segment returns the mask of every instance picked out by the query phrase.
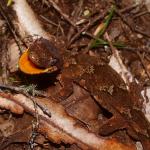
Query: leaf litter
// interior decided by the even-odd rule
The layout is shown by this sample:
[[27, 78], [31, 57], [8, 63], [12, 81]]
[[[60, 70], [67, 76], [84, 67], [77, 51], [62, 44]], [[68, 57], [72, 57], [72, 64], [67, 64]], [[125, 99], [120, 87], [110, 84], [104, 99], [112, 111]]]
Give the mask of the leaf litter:
[[[150, 17], [147, 11], [148, 3], [135, 3], [132, 1], [86, 1], [82, 0], [78, 1], [70, 1], [66, 0], [54, 1], [49, 0], [37, 1], [22, 1], [14, 0], [9, 7], [7, 1], [0, 1], [0, 18], [4, 23], [1, 27], [6, 24], [5, 34], [0, 29], [0, 40], [1, 42], [0, 51], [2, 75], [0, 98], [0, 113], [1, 149], [29, 149], [73, 149], [130, 150], [139, 149], [148, 150], [150, 146], [150, 142], [149, 87], [149, 73], [150, 69], [149, 64], [149, 49], [150, 41], [149, 37], [150, 33], [149, 27]], [[57, 57], [56, 61], [62, 62], [62, 65], [57, 66], [57, 70], [40, 74], [27, 74], [23, 73], [15, 66], [18, 59], [18, 54], [13, 56], [15, 62], [11, 63], [8, 60], [12, 57], [12, 53], [7, 52], [13, 39], [18, 46], [18, 50], [24, 51], [26, 46], [27, 48], [34, 47], [40, 49], [39, 54], [43, 52], [40, 44], [33, 41], [41, 36], [48, 39], [55, 45], [57, 49], [52, 58], [59, 52], [61, 57]], [[112, 63], [112, 57], [120, 68], [115, 67], [115, 72], [108, 64]], [[28, 18], [28, 14], [20, 12], [22, 6], [35, 17]], [[21, 26], [25, 34], [21, 34], [14, 22]], [[46, 60], [50, 60], [46, 56], [52, 53], [50, 49], [45, 56]], [[132, 83], [129, 78], [128, 73], [132, 76]], [[36, 55], [36, 59], [40, 62], [40, 57]], [[3, 58], [7, 55], [7, 61]], [[33, 89], [28, 90], [32, 85]]]

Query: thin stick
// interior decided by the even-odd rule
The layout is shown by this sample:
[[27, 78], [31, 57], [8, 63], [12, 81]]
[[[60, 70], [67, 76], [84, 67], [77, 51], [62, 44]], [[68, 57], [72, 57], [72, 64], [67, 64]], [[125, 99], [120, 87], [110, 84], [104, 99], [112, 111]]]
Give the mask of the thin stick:
[[[73, 15], [72, 13], [73, 19], [73, 20], [75, 23], [78, 18], [80, 14], [81, 10], [84, 0], [79, 0], [78, 4], [75, 9]], [[74, 27], [71, 26], [68, 33], [67, 38], [68, 41], [70, 41], [71, 37], [72, 37], [76, 30], [75, 31]], [[77, 25], [77, 24], [76, 23], [76, 25]]]
[[58, 25], [45, 17], [42, 15], [39, 16], [46, 21], [54, 26], [58, 27], [60, 25]]
[[141, 34], [149, 38], [150, 38], [150, 35], [145, 32], [140, 30], [140, 29], [134, 27], [136, 26], [132, 26], [127, 20], [122, 13], [118, 10], [116, 10], [117, 15], [121, 18], [124, 23], [133, 31]]
[[[12, 34], [17, 45], [19, 49], [20, 53], [21, 54], [22, 54], [22, 50], [20, 46], [20, 44], [18, 40], [18, 37], [14, 29], [14, 27], [8, 16], [6, 16], [6, 13], [5, 13], [3, 8], [0, 2], [0, 12], [2, 16], [5, 20], [7, 24], [9, 29]], [[25, 46], [27, 49], [27, 46], [25, 42], [21, 40], [21, 41]]]
[[5, 84], [9, 83], [8, 82], [9, 71], [8, 68], [8, 57], [9, 59], [8, 54], [8, 49], [6, 45], [6, 43], [4, 43], [2, 49], [2, 56], [1, 61], [2, 73], [1, 77], [2, 75], [2, 82]]
[[138, 4], [132, 4], [134, 5], [130, 5], [120, 10], [121, 13], [124, 13], [132, 10], [138, 6], [140, 5]]
[[68, 48], [82, 33], [82, 32], [86, 31], [98, 21], [102, 19], [106, 16], [107, 12], [106, 10], [104, 11], [102, 12], [104, 13], [102, 13], [98, 16], [91, 22], [90, 22], [84, 27], [76, 34], [74, 35], [68, 44]]
[[143, 66], [147, 75], [150, 81], [150, 73], [147, 68], [147, 66], [146, 66], [142, 56], [137, 50], [137, 55], [138, 55]]
[[[34, 99], [34, 97], [29, 94], [22, 88], [9, 85], [0, 84], [0, 89], [7, 89], [15, 92], [20, 93], [31, 99], [33, 102], [35, 106], [36, 104], [36, 109], [38, 105], [38, 107], [43, 111], [43, 113], [50, 117], [51, 117], [51, 114], [47, 111], [49, 110], [47, 110], [42, 106], [36, 103]], [[46, 97], [48, 98], [49, 97], [44, 94], [40, 92], [39, 91], [39, 96]]]
[[150, 51], [146, 49], [142, 48], [138, 48], [125, 46], [126, 47], [121, 47], [123, 48], [118, 50], [125, 50], [130, 51], [136, 53], [137, 51], [142, 52], [144, 52], [150, 54]]
[[58, 13], [70, 24], [75, 28], [77, 28], [75, 24], [72, 20], [70, 20], [68, 15], [62, 12], [62, 11], [56, 3], [52, 0], [48, 0], [49, 2]]
[[[21, 87], [19, 87], [8, 85], [4, 84], [6, 85], [3, 84], [0, 84], [0, 88], [8, 89], [12, 91], [14, 91], [18, 93], [23, 93], [21, 94], [26, 93], [28, 92], [25, 92], [25, 88]], [[34, 92], [35, 94], [36, 95], [44, 97], [48, 97], [46, 94], [37, 90]]]
[[142, 16], [146, 14], [150, 14], [150, 12], [146, 10], [146, 11], [141, 12], [137, 14], [134, 16], [133, 17], [134, 19], [138, 17]]

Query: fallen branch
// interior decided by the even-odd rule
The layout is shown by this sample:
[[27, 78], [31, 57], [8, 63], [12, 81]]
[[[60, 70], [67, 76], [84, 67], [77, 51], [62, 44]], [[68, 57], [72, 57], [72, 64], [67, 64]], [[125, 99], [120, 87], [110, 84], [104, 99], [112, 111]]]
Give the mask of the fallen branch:
[[[69, 144], [75, 143], [80, 147], [83, 149], [92, 149], [111, 150], [135, 150], [135, 146], [131, 144], [129, 145], [124, 144], [119, 142], [115, 139], [113, 138], [111, 139], [103, 138], [92, 133], [80, 126], [76, 124], [76, 120], [69, 116], [68, 115], [65, 111], [63, 107], [59, 104], [55, 102], [51, 99], [42, 99], [36, 98], [35, 101], [38, 105], [37, 104], [36, 112], [37, 112], [39, 116], [39, 120], [40, 124], [39, 131], [45, 135], [46, 134], [48, 138], [54, 142], [59, 143], [62, 141], [66, 143], [71, 143]], [[0, 93], [0, 100], [7, 99], [14, 102], [24, 108], [25, 111], [35, 116], [35, 110], [33, 101], [30, 99], [21, 94], [12, 95], [1, 92]], [[51, 117], [50, 117], [43, 113], [42, 109], [38, 106], [39, 105], [43, 108], [51, 113]]]
[[50, 35], [42, 29], [42, 26], [36, 17], [34, 13], [26, 1], [27, 0], [14, 0], [14, 3], [13, 8], [16, 13], [18, 20], [19, 24], [27, 35], [27, 36], [31, 36], [36, 35], [43, 37], [47, 39], [51, 39], [53, 37]]

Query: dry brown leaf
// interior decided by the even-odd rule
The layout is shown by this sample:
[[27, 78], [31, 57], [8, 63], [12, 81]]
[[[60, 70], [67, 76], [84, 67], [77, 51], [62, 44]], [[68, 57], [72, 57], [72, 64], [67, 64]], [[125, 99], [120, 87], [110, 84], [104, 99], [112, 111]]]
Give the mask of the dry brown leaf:
[[2, 123], [0, 123], [0, 130], [3, 136], [6, 137], [10, 136], [13, 132], [14, 128], [14, 122], [11, 120], [6, 120]]

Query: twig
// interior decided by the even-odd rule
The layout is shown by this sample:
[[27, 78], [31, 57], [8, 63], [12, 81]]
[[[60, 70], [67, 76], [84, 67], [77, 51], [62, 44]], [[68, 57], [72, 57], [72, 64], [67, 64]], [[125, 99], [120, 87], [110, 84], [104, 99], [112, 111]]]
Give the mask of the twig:
[[147, 68], [147, 66], [146, 66], [142, 56], [137, 50], [137, 55], [138, 55], [143, 66], [147, 75], [150, 81], [150, 73]]
[[[76, 26], [77, 24], [78, 26], [89, 22], [89, 20], [88, 19], [90, 18], [84, 18], [84, 19], [79, 20], [76, 22]], [[100, 13], [99, 12], [99, 11], [94, 11], [93, 13], [92, 11], [89, 17], [91, 18], [95, 18], [93, 17], [95, 16]]]
[[142, 31], [136, 27], [134, 26], [136, 25], [132, 26], [134, 25], [130, 25], [132, 24], [128, 22], [128, 21], [124, 16], [119, 10], [116, 10], [117, 15], [121, 18], [124, 23], [133, 31], [141, 34], [149, 38], [150, 38], [150, 35], [143, 31]]
[[37, 110], [38, 106], [37, 108], [37, 103], [35, 101], [32, 97], [29, 98], [33, 101], [35, 112], [35, 116], [36, 120], [32, 122], [32, 134], [29, 141], [29, 149], [33, 150], [34, 148], [34, 142], [38, 134], [37, 132], [39, 128], [39, 115]]
[[[74, 9], [73, 20], [75, 23], [80, 13], [84, 0], [79, 0], [78, 4], [75, 10]], [[68, 33], [67, 38], [68, 42], [73, 34], [74, 34], [75, 30], [75, 29], [71, 26]], [[77, 24], [76, 23], [76, 25], [77, 25]]]
[[82, 6], [83, 6], [84, 0], [79, 0], [77, 8], [75, 12], [74, 17], [75, 17], [74, 20], [75, 21], [79, 15], [80, 15]]
[[[56, 38], [58, 38], [59, 37], [59, 34], [61, 32], [62, 35], [63, 36], [63, 39], [66, 39], [66, 38], [63, 27], [62, 27], [60, 22], [58, 23], [57, 32], [56, 32]], [[59, 32], [59, 31], [61, 31]]]
[[146, 14], [149, 14], [150, 12], [146, 10], [146, 11], [141, 12], [137, 14], [134, 16], [133, 17], [134, 20], [136, 18], [142, 16]]
[[79, 31], [78, 32], [78, 33], [74, 35], [68, 44], [68, 47], [80, 36], [82, 32], [86, 31], [91, 27], [98, 21], [102, 19], [106, 16], [107, 12], [107, 10], [104, 10], [104, 11], [91, 22], [90, 22], [84, 27]]
[[150, 38], [150, 34], [149, 34], [146, 32], [141, 30], [137, 27], [133, 29], [135, 30], [134, 31], [143, 35], [149, 38]]
[[132, 4], [134, 5], [130, 5], [120, 10], [121, 13], [123, 13], [133, 10], [131, 9], [135, 9], [138, 5], [139, 7], [139, 4]]
[[[33, 100], [34, 103], [34, 97], [29, 94], [28, 94], [26, 90], [24, 90], [24, 88], [14, 86], [8, 85], [0, 84], [0, 88], [3, 89], [8, 89], [15, 92], [20, 93], [28, 97]], [[41, 106], [37, 104], [35, 105], [39, 106], [42, 110], [42, 111], [50, 117], [51, 115], [47, 112], [49, 111], [45, 110], [46, 109]], [[36, 93], [39, 97], [40, 96], [48, 98], [49, 97], [45, 94], [38, 91], [36, 91]]]
[[118, 50], [125, 50], [130, 51], [136, 53], [137, 51], [142, 52], [144, 52], [150, 54], [150, 51], [146, 49], [142, 48], [138, 48], [126, 46], [121, 49]]
[[82, 35], [86, 35], [92, 39], [96, 40], [98, 38], [94, 35], [93, 35], [90, 33], [86, 31], [87, 32], [83, 32]]
[[88, 44], [84, 43], [80, 44], [73, 44], [68, 48], [72, 49], [76, 48], [80, 49], [86, 47], [87, 47]]
[[149, 97], [147, 95], [147, 87], [144, 87], [144, 95], [143, 95], [146, 101], [147, 104], [149, 101]]
[[49, 2], [58, 13], [70, 24], [75, 28], [76, 28], [76, 27], [75, 23], [71, 20], [69, 19], [68, 15], [62, 12], [62, 11], [56, 3], [52, 0], [48, 0]]
[[45, 17], [42, 15], [39, 16], [46, 21], [54, 26], [58, 27], [58, 25]]
[[5, 84], [9, 83], [8, 82], [8, 78], [9, 74], [8, 69], [8, 49], [6, 45], [6, 43], [4, 43], [2, 49], [2, 56], [1, 60], [2, 70], [2, 82]]
[[[18, 40], [18, 36], [15, 31], [14, 28], [14, 27], [11, 21], [10, 20], [10, 19], [7, 15], [6, 17], [6, 13], [5, 13], [3, 8], [0, 2], [0, 12], [2, 16], [5, 20], [7, 24], [9, 29], [12, 34], [17, 45], [19, 49], [21, 55], [22, 51], [21, 47], [20, 49], [20, 44]], [[25, 42], [21, 40], [21, 41], [24, 45], [27, 49], [27, 46]]]

